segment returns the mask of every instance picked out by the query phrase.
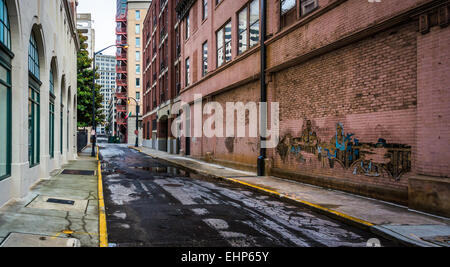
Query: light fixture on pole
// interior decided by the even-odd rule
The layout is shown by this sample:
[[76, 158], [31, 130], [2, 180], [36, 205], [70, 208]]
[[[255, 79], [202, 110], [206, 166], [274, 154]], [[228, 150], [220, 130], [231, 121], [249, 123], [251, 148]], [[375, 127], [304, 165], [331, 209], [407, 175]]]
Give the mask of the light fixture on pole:
[[135, 129], [136, 138], [135, 147], [139, 147], [139, 101], [132, 97], [128, 97], [128, 104], [130, 104], [130, 99], [134, 100], [136, 104], [136, 131]]
[[126, 49], [129, 47], [126, 43], [122, 45], [111, 45], [99, 51], [94, 53], [93, 58], [93, 67], [92, 88], [92, 96], [93, 94], [92, 101], [92, 130], [93, 136], [92, 149], [91, 156], [94, 157], [96, 156], [95, 147], [96, 149], [96, 140], [97, 136], [96, 129], [96, 121], [95, 119], [96, 115], [95, 100], [96, 96], [95, 89], [95, 85], [96, 65], [96, 56], [106, 50], [112, 47], [120, 47]]

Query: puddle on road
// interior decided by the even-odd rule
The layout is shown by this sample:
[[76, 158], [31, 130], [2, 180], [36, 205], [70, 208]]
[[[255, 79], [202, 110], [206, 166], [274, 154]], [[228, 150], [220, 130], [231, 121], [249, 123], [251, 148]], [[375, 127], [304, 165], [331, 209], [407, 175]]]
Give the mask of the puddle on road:
[[185, 185], [175, 184], [164, 184], [164, 186], [171, 187], [182, 187]]
[[182, 177], [191, 177], [191, 173], [187, 171], [174, 167], [147, 167], [137, 166], [139, 167], [133, 166], [135, 167], [130, 167], [130, 168], [138, 170], [147, 171], [153, 173], [159, 174], [163, 174], [174, 175]]

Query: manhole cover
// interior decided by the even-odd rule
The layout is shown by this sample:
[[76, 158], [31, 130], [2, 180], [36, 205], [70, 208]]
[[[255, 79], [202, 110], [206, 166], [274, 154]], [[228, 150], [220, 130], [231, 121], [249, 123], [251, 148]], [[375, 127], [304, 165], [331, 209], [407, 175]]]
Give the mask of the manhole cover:
[[78, 170], [67, 170], [67, 169], [62, 172], [63, 175], [76, 175], [91, 176], [95, 175], [95, 171]]
[[52, 203], [66, 205], [72, 205], [72, 207], [75, 203], [75, 201], [68, 200], [64, 200], [60, 199], [49, 198], [47, 201], [48, 203]]

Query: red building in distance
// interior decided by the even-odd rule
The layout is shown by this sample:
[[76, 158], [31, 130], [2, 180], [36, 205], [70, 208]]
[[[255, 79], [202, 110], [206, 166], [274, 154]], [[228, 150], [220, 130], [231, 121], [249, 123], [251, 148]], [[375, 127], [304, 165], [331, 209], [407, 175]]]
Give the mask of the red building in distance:
[[144, 94], [143, 111], [144, 146], [172, 153], [177, 153], [179, 149], [179, 142], [173, 138], [170, 129], [174, 118], [170, 113], [172, 106], [179, 95], [181, 86], [180, 81], [180, 54], [181, 50], [177, 18], [175, 10], [176, 0], [154, 0], [151, 4], [144, 22], [143, 32], [144, 36], [144, 73], [143, 90]]
[[[127, 107], [128, 99], [128, 86], [127, 53], [127, 49], [123, 47], [117, 47], [116, 59], [117, 61], [116, 69], [117, 77], [116, 81], [117, 115], [116, 122], [117, 122], [119, 138], [122, 143], [127, 143], [128, 139]], [[125, 45], [128, 43], [127, 32], [127, 0], [117, 0], [117, 4], [116, 23], [117, 23], [116, 32], [117, 37], [116, 44], [118, 45]]]

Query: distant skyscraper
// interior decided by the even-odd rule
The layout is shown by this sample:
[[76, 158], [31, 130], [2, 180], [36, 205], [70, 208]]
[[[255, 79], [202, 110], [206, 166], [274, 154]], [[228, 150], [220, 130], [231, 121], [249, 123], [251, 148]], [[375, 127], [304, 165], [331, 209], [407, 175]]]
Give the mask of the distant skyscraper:
[[93, 27], [93, 22], [92, 17], [90, 13], [80, 13], [78, 14], [77, 15], [77, 28], [82, 34], [88, 38], [86, 42], [88, 46], [87, 50], [89, 53], [89, 57], [92, 58], [95, 50], [95, 31]]
[[136, 124], [136, 105], [134, 101], [128, 101], [130, 97], [137, 100], [140, 106], [139, 121], [141, 121], [142, 115], [142, 70], [143, 54], [142, 31], [144, 18], [152, 1], [138, 0], [129, 1], [125, 0], [117, 0], [117, 9], [116, 20], [117, 26], [116, 30], [117, 40], [117, 45], [123, 45], [127, 44], [128, 48], [119, 47], [117, 51], [117, 87], [116, 96], [118, 100], [117, 109], [117, 122], [120, 140], [124, 143], [134, 143]]
[[[127, 35], [129, 48], [128, 49], [127, 57], [128, 67], [127, 65], [128, 73], [128, 97], [136, 99], [139, 106], [139, 140], [142, 141], [142, 122], [143, 110], [142, 106], [143, 84], [143, 49], [143, 34], [144, 18], [145, 18], [149, 7], [152, 1], [128, 1], [127, 8]], [[135, 132], [136, 128], [136, 102], [132, 100], [128, 102], [128, 119], [127, 126], [128, 144], [134, 144], [136, 136]]]
[[107, 125], [109, 126], [109, 131], [106, 131], [108, 135], [113, 136], [118, 136], [117, 121], [116, 122], [117, 114], [117, 98], [115, 94], [112, 94], [109, 102], [108, 109]]
[[[127, 96], [128, 86], [127, 82], [128, 78], [127, 61], [127, 49], [123, 47], [118, 47], [116, 55], [117, 64], [116, 69], [117, 74], [116, 81], [117, 87], [116, 91], [117, 105], [117, 113], [116, 122], [118, 130], [117, 136], [118, 136], [121, 142], [127, 142]], [[117, 26], [116, 30], [117, 40], [117, 45], [125, 45], [128, 43], [127, 32], [127, 0], [117, 0], [117, 5], [116, 22]]]
[[103, 124], [98, 129], [102, 134], [105, 133], [105, 127], [107, 124], [109, 113], [109, 104], [113, 93], [115, 93], [116, 83], [116, 60], [115, 56], [112, 56], [100, 54], [96, 56], [96, 65], [98, 68], [97, 72], [100, 76], [96, 83], [101, 85], [100, 93], [102, 94], [103, 98], [102, 106], [101, 111], [105, 119]]

